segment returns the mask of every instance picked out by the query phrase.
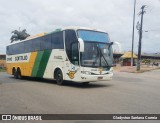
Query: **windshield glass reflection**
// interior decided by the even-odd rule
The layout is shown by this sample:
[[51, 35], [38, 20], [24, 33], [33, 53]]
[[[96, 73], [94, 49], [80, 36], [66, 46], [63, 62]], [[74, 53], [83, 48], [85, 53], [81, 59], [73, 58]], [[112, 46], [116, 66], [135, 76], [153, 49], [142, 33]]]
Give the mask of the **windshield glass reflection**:
[[85, 42], [84, 45], [84, 51], [85, 52], [81, 53], [81, 64], [82, 66], [91, 67], [103, 67], [112, 66], [113, 64], [113, 57], [112, 48], [108, 45], [110, 44], [105, 43], [89, 42]]
[[109, 42], [108, 39], [108, 34], [103, 32], [92, 31], [88, 30], [78, 30], [78, 37], [85, 41], [100, 42], [104, 42], [105, 43]]

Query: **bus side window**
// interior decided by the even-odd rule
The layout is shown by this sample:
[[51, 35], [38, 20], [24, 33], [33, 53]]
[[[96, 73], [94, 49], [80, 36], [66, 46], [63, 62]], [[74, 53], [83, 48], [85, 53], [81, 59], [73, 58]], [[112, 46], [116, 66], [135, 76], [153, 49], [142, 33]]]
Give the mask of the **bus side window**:
[[47, 50], [51, 49], [51, 35], [48, 35], [44, 36], [44, 37], [40, 39], [41, 45], [41, 50]]
[[52, 41], [52, 49], [64, 49], [63, 35], [63, 34], [62, 30], [61, 32], [57, 32], [52, 34], [51, 43]]
[[32, 44], [34, 48], [33, 51], [35, 51], [35, 52], [40, 50], [40, 40], [39, 42], [40, 38], [37, 38], [32, 40]]
[[10, 45], [9, 48], [9, 55], [13, 55], [13, 45]]
[[18, 54], [17, 49], [17, 47], [18, 49], [17, 44], [13, 44], [15, 45], [12, 45], [12, 55]]
[[6, 50], [6, 54], [9, 55], [10, 55], [9, 46], [7, 46]]
[[24, 53], [33, 52], [33, 50], [32, 41], [28, 41], [24, 42]]
[[24, 43], [22, 42], [18, 44], [17, 53], [19, 54], [24, 53]]

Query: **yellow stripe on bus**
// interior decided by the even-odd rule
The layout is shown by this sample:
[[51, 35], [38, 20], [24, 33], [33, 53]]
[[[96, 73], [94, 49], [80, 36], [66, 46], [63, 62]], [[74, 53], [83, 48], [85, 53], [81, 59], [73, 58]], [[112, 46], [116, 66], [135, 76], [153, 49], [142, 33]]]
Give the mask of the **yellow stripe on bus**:
[[21, 75], [24, 76], [31, 76], [32, 71], [33, 67], [37, 54], [37, 52], [32, 52], [28, 63], [22, 63], [24, 62], [20, 63], [8, 63], [7, 66], [7, 72], [10, 74], [12, 74], [12, 70], [14, 66], [16, 69], [19, 67], [21, 71]]

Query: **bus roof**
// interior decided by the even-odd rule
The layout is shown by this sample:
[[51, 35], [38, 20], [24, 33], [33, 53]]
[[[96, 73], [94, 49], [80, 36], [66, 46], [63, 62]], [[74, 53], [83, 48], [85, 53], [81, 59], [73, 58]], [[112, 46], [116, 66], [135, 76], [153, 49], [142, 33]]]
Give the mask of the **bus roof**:
[[43, 36], [47, 34], [48, 33], [39, 33], [39, 34], [27, 37], [26, 39], [31, 39]]
[[61, 29], [63, 30], [71, 29], [76, 30], [80, 30], [78, 29], [87, 30], [91, 30], [96, 31], [103, 32], [107, 33], [103, 30], [93, 28], [85, 27], [75, 26], [72, 26], [63, 28]]
[[40, 33], [32, 36], [27, 37], [25, 40], [19, 40], [9, 44], [8, 46], [14, 44], [20, 43], [20, 42], [29, 40], [34, 39], [40, 37], [41, 37], [47, 34], [48, 33], [42, 32], [44, 33]]
[[21, 43], [19, 42], [25, 41], [36, 38], [44, 36], [50, 34], [61, 31], [68, 30], [68, 29], [75, 30], [81, 30], [79, 29], [85, 30], [89, 30], [101, 32], [107, 33], [105, 31], [93, 28], [84, 27], [76, 26], [69, 26], [71, 27], [67, 27], [55, 29], [55, 30], [49, 33], [41, 33], [31, 36], [30, 36], [24, 40], [16, 41], [12, 43], [11, 43], [7, 46], [14, 44]]

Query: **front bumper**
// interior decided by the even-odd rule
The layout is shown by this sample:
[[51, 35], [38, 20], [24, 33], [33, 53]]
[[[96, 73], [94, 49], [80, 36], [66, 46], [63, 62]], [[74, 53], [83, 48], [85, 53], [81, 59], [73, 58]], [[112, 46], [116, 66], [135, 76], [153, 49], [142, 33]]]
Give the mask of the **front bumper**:
[[103, 81], [107, 81], [112, 80], [113, 74], [114, 73], [110, 73], [106, 74], [98, 75], [93, 75], [81, 74], [81, 80], [85, 82], [90, 82]]

